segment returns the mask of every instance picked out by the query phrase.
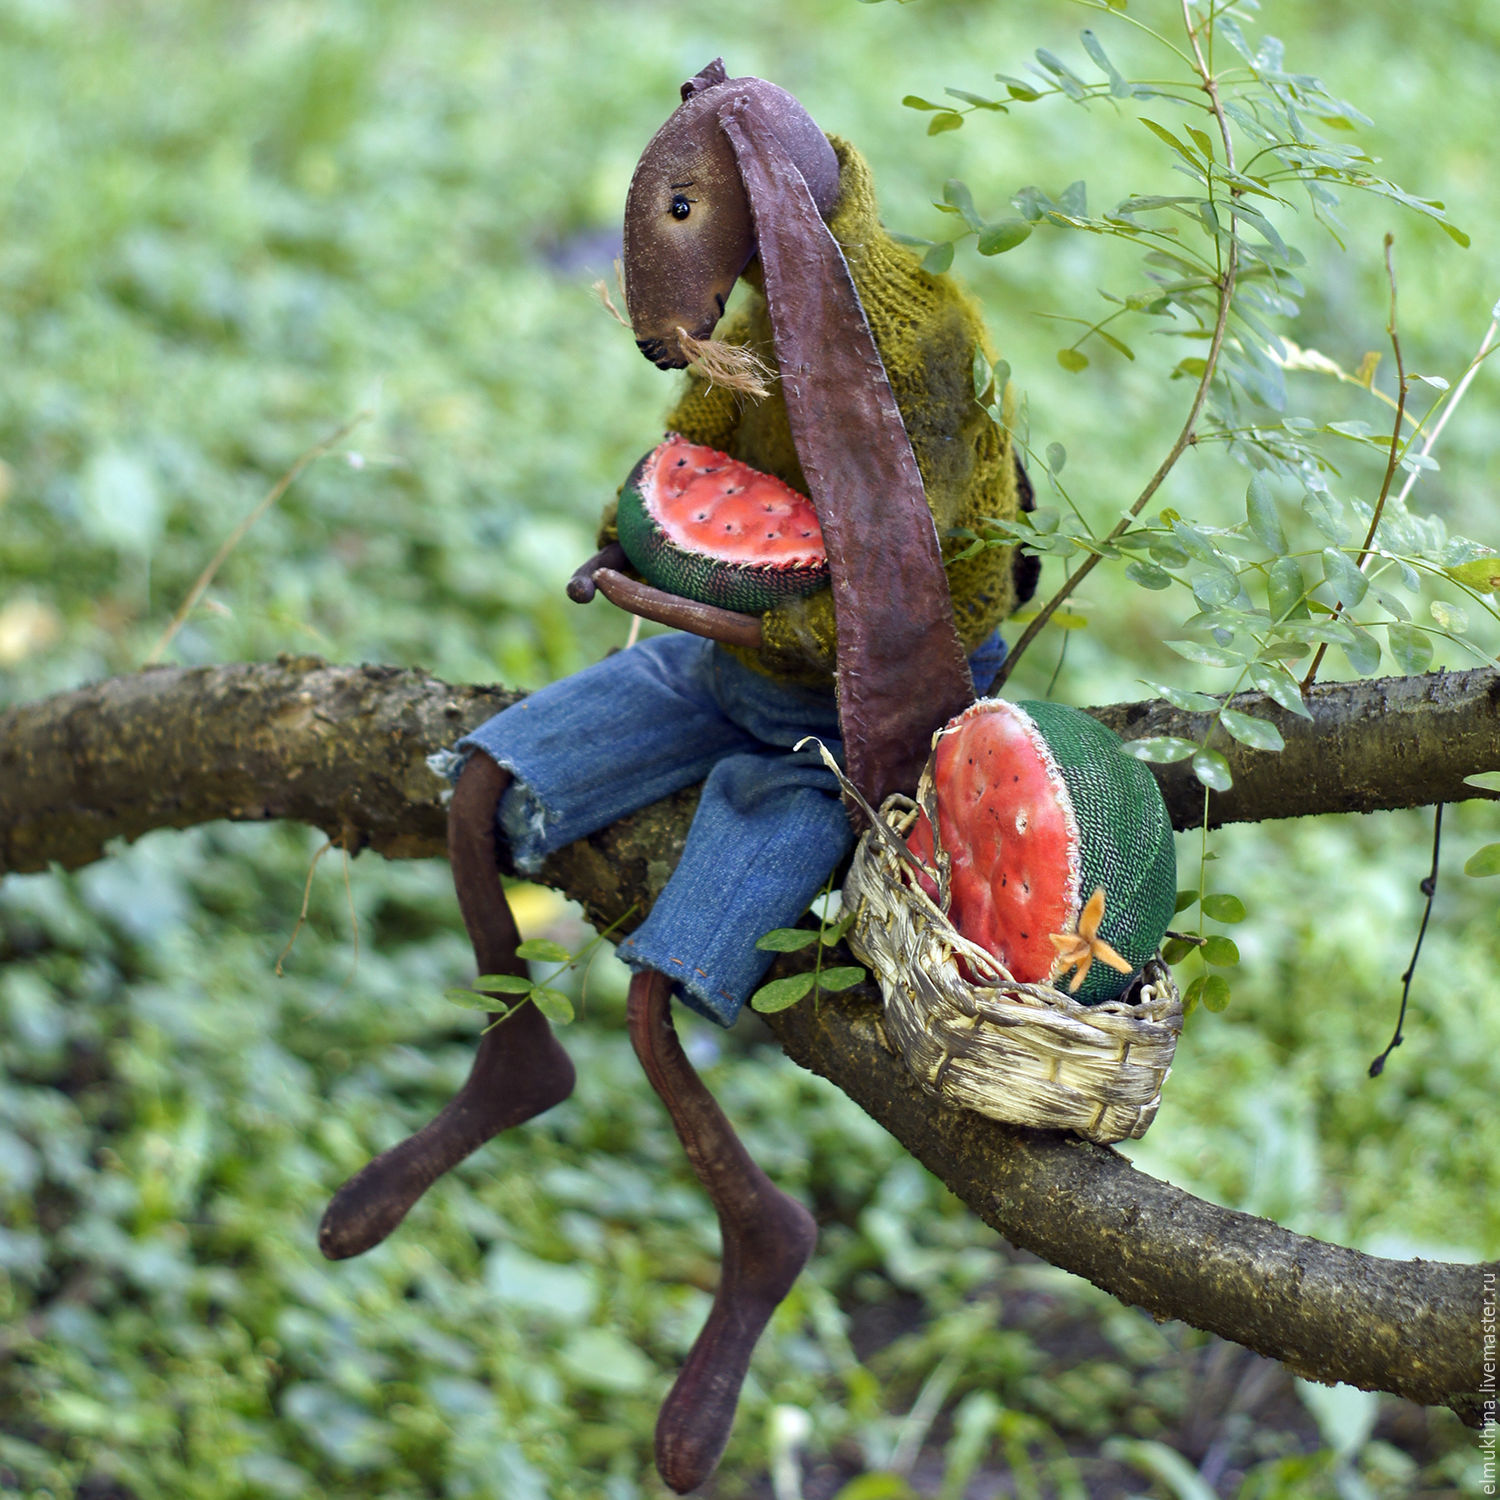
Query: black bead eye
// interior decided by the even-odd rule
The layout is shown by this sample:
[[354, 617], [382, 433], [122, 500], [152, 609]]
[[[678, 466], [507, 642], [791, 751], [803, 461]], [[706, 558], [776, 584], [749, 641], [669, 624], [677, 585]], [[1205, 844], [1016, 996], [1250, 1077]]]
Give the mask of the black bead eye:
[[691, 201], [679, 192], [673, 196], [670, 209], [672, 216], [675, 220], [682, 221], [689, 217], [691, 213]]

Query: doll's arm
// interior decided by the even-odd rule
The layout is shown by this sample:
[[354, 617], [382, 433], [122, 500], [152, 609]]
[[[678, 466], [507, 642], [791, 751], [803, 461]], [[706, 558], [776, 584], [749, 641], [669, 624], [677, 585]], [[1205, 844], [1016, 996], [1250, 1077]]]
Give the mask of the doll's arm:
[[761, 645], [761, 624], [758, 616], [725, 610], [673, 595], [626, 575], [622, 570], [629, 564], [619, 542], [610, 542], [578, 569], [567, 584], [567, 593], [575, 602], [588, 603], [598, 591], [618, 607], [642, 617], [712, 639], [754, 649]]

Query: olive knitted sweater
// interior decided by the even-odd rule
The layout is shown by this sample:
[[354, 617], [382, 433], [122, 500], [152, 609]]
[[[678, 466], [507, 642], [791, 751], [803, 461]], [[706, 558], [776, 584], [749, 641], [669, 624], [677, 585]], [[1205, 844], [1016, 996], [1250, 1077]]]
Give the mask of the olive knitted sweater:
[[[973, 374], [975, 347], [993, 355], [973, 302], [949, 278], [932, 276], [880, 226], [869, 168], [849, 143], [830, 137], [841, 166], [841, 196], [828, 226], [845, 257], [903, 418], [937, 528], [960, 638], [967, 651], [977, 647], [1016, 606], [1012, 547], [986, 548], [964, 561], [949, 562], [968, 542], [951, 533], [965, 527], [984, 537], [987, 519], [1012, 519], [1020, 506], [1022, 483], [1009, 438], [974, 398]], [[779, 383], [759, 401], [690, 374], [686, 390], [668, 417], [667, 430], [722, 451], [807, 493]], [[780, 606], [762, 615], [762, 649], [727, 648], [754, 668], [800, 682], [828, 684], [834, 674], [836, 637], [831, 589]], [[757, 261], [743, 274], [751, 294], [716, 332], [725, 343], [750, 345], [773, 370], [776, 366], [772, 328]], [[613, 508], [606, 513], [601, 540], [615, 540]]]

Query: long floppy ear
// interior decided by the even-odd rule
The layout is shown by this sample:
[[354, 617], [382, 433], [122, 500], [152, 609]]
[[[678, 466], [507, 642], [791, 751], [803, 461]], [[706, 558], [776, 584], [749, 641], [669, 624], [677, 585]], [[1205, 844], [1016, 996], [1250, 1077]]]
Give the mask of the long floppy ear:
[[850, 779], [876, 808], [888, 792], [914, 790], [934, 732], [974, 700], [973, 684], [954, 620], [934, 523], [909, 439], [849, 269], [808, 188], [751, 93], [738, 93], [719, 109], [719, 122], [733, 148], [751, 209], [791, 434], [821, 525], [830, 567], [838, 639], [837, 672], [840, 718]]

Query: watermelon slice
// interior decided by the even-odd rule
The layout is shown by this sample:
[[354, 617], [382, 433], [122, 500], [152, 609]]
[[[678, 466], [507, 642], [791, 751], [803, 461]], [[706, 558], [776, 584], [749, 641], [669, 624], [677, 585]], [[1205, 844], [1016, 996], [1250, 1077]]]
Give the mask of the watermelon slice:
[[[979, 700], [940, 732], [929, 770], [934, 785], [942, 846], [950, 860], [950, 918], [962, 934], [995, 956], [1018, 981], [1033, 985], [1052, 981], [1086, 1004], [1116, 998], [1158, 949], [1175, 909], [1176, 867], [1171, 827], [1157, 782], [1142, 763], [1123, 754], [1118, 736], [1089, 715], [1060, 704]], [[924, 864], [935, 864], [931, 823], [924, 812], [908, 836], [909, 847]], [[921, 885], [937, 900], [937, 887], [924, 876]]]
[[805, 596], [827, 585], [829, 576], [821, 529], [811, 501], [779, 480], [711, 448], [672, 434], [636, 465], [620, 494], [617, 522], [620, 542], [631, 562], [649, 584], [675, 595], [741, 612], [761, 613], [793, 597]]

